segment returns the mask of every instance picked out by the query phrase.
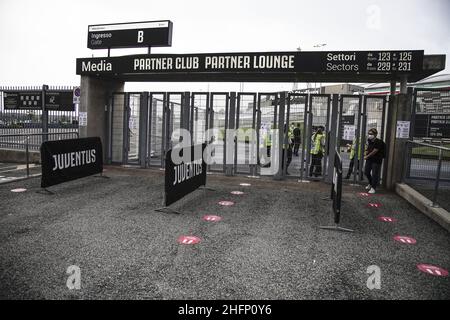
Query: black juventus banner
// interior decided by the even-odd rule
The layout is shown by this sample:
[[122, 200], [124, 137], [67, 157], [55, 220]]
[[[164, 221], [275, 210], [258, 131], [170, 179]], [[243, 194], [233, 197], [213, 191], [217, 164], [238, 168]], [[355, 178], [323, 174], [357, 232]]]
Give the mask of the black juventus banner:
[[334, 167], [332, 187], [331, 191], [331, 195], [333, 202], [334, 221], [337, 225], [340, 221], [341, 202], [342, 192], [342, 160], [339, 153], [337, 149], [336, 149], [334, 161]]
[[89, 137], [91, 138], [72, 139], [56, 141], [49, 141], [42, 143], [40, 148], [41, 156], [42, 170], [41, 187], [43, 188], [84, 177], [103, 172], [103, 160], [101, 139], [98, 137]]
[[[166, 153], [165, 166], [165, 206], [168, 206], [184, 197], [186, 195], [194, 191], [199, 187], [206, 184], [206, 174], [207, 168], [206, 163], [203, 158], [203, 152], [206, 147], [206, 144], [200, 144], [181, 149], [175, 148], [170, 150]], [[172, 153], [175, 152], [182, 158], [184, 153], [190, 151], [190, 162], [182, 162], [179, 164], [174, 164], [172, 157]]]

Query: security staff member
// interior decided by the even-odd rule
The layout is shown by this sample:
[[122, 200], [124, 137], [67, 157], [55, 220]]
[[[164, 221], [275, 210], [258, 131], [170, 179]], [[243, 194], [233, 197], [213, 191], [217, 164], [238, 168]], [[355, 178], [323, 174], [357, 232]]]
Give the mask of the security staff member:
[[313, 176], [317, 177], [322, 175], [322, 159], [324, 154], [325, 142], [325, 136], [323, 132], [324, 128], [322, 126], [317, 129], [316, 133], [312, 137], [312, 144], [310, 153], [311, 155], [311, 163], [310, 167], [309, 176]]
[[[272, 134], [270, 126], [265, 132], [264, 136], [263, 145], [264, 143], [264, 148], [266, 148], [266, 152], [267, 158], [268, 160], [271, 156], [272, 138]], [[265, 167], [270, 167], [270, 162], [266, 162], [262, 167], [267, 168]]]
[[[282, 163], [282, 167], [284, 170], [284, 158], [286, 153], [287, 158], [286, 159], [286, 175], [289, 175], [288, 168], [290, 164], [292, 161], [292, 153], [293, 155], [292, 149], [293, 133], [291, 127], [289, 127], [288, 130], [288, 139], [287, 143], [283, 143]], [[284, 129], [284, 133], [286, 133], [286, 130], [287, 126], [285, 123]]]
[[294, 128], [293, 133], [293, 142], [294, 146], [293, 153], [295, 156], [299, 156], [298, 151], [299, 153], [299, 149], [301, 142], [301, 134], [300, 123], [297, 123], [297, 126]]
[[[350, 146], [350, 160], [349, 169], [345, 178], [346, 179], [350, 179], [350, 177], [353, 172], [355, 161], [355, 156], [356, 152], [355, 151], [357, 147], [356, 138], [356, 136], [353, 140], [351, 145], [346, 145], [349, 146]], [[359, 168], [359, 162], [361, 159], [361, 145], [357, 146], [359, 147], [357, 159], [356, 164], [357, 162], [357, 168]], [[360, 144], [361, 143], [361, 139], [359, 139]]]
[[385, 149], [385, 143], [381, 140], [377, 138], [378, 131], [374, 128], [371, 128], [368, 132], [368, 141], [366, 153], [364, 159], [366, 160], [365, 167], [365, 174], [368, 179], [369, 183], [366, 187], [366, 190], [368, 190], [368, 193], [372, 194], [376, 193], [376, 189], [378, 185], [380, 178], [380, 174], [382, 162], [384, 157]]

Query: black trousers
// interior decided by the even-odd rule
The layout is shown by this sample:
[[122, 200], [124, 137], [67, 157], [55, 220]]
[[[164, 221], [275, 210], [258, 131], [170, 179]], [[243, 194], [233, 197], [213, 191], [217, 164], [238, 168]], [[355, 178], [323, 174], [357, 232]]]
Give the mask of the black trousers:
[[311, 154], [311, 163], [309, 172], [309, 176], [313, 176], [313, 173], [315, 177], [322, 175], [322, 161], [323, 155]]
[[292, 161], [292, 154], [293, 156], [292, 148], [290, 147], [286, 150], [287, 149], [283, 149], [282, 160], [282, 168], [284, 168], [284, 158], [287, 150], [287, 152], [286, 167], [287, 169]]
[[[352, 175], [355, 163], [355, 158], [353, 158], [350, 160], [348, 172], [347, 175], [347, 177], [350, 177]], [[359, 160], [357, 160], [357, 170], [359, 170]]]
[[377, 163], [369, 160], [365, 162], [365, 174], [368, 179], [369, 183], [375, 190], [378, 185], [380, 180], [381, 163]]
[[298, 155], [298, 154], [300, 146], [301, 143], [299, 142], [294, 142], [294, 148], [293, 152], [297, 157]]

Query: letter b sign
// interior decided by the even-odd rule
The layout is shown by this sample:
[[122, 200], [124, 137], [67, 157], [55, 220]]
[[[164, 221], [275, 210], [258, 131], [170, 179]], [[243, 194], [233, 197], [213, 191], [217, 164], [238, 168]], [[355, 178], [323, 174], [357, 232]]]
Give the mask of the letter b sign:
[[142, 43], [144, 40], [144, 31], [140, 30], [139, 32], [138, 30], [138, 34], [137, 41], [138, 43]]

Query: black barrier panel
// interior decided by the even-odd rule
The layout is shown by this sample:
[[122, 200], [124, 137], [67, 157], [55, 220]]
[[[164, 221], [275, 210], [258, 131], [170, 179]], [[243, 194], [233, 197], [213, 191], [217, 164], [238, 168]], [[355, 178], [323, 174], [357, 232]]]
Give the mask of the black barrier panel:
[[90, 137], [92, 138], [72, 139], [57, 141], [49, 141], [42, 143], [40, 150], [41, 154], [42, 171], [41, 186], [43, 188], [84, 177], [103, 172], [103, 159], [101, 138], [97, 137]]
[[[168, 206], [184, 197], [186, 195], [192, 192], [202, 185], [206, 185], [206, 174], [207, 168], [206, 163], [203, 158], [203, 152], [206, 147], [206, 144], [200, 144], [198, 145], [194, 145], [183, 149], [175, 148], [170, 150], [166, 153], [165, 166], [165, 206]], [[172, 152], [176, 152], [181, 158], [186, 150], [186, 149], [190, 148], [191, 155], [191, 159], [190, 163], [182, 162], [179, 164], [174, 164], [172, 157]]]
[[334, 214], [334, 220], [337, 225], [340, 220], [341, 203], [342, 191], [342, 160], [337, 149], [335, 153], [334, 164], [334, 171], [332, 187], [333, 210]]

